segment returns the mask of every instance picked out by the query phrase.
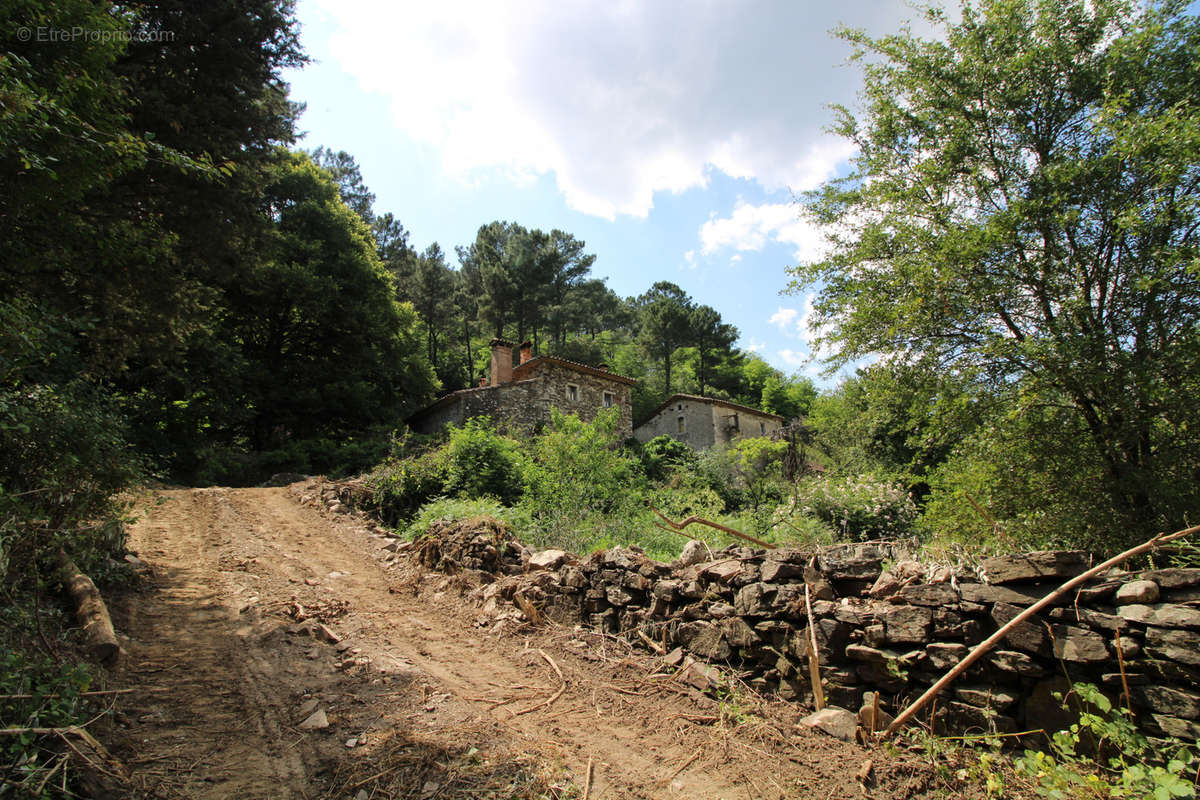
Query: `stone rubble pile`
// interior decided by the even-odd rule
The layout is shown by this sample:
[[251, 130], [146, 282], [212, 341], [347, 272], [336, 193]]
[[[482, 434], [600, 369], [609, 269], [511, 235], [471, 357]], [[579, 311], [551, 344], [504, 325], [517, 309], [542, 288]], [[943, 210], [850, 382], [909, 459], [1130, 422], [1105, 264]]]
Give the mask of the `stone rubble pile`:
[[[493, 613], [502, 601], [567, 624], [582, 622], [604, 632], [649, 638], [681, 671], [683, 680], [702, 690], [720, 682], [722, 669], [759, 691], [811, 704], [807, 662], [809, 641], [805, 588], [809, 591], [825, 696], [829, 704], [855, 709], [880, 692], [881, 707], [897, 710], [943, 675], [980, 642], [1024, 609], [1092, 565], [1084, 552], [1040, 552], [986, 559], [974, 573], [899, 561], [887, 547], [868, 543], [813, 550], [765, 550], [734, 546], [712, 553], [695, 543], [672, 565], [654, 561], [636, 549], [618, 547], [582, 558], [556, 549], [531, 554], [497, 525], [436, 525], [421, 543], [422, 564], [447, 571], [480, 570], [486, 584], [475, 595]], [[1071, 681], [1091, 681], [1122, 703], [1125, 683], [1140, 724], [1151, 736], [1200, 737], [1200, 569], [1162, 569], [1135, 574], [1109, 573], [1019, 626], [937, 700], [932, 717], [937, 732], [1009, 732], [1042, 728], [1055, 731], [1072, 721], [1054, 694], [1069, 692]]]

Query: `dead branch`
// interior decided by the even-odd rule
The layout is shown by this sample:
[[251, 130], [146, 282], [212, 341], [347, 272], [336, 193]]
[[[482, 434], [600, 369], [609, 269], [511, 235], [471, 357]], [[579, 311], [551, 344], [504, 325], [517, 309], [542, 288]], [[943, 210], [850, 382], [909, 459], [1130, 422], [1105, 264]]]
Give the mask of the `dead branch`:
[[649, 500], [647, 504], [651, 510], [665, 522], [669, 530], [680, 532], [688, 526], [695, 523], [708, 526], [767, 549], [775, 549], [776, 546], [737, 530], [694, 515], [690, 516], [681, 522], [677, 523], [671, 520], [656, 508]]
[[805, 582], [805, 600], [809, 629], [808, 658], [810, 677], [813, 692], [815, 708], [819, 711], [825, 707], [825, 700], [820, 675], [819, 655], [817, 651], [817, 644], [809, 585]]
[[589, 756], [586, 770], [584, 791], [583, 793], [582, 800], [589, 800], [591, 788], [593, 769], [593, 757]]
[[662, 645], [654, 641], [641, 630], [637, 630], [637, 635], [656, 653], [661, 656], [666, 654], [666, 650]]
[[554, 670], [561, 682], [566, 682], [562, 672], [558, 666], [545, 651], [539, 648], [538, 652], [542, 657]]
[[1200, 526], [1194, 526], [1168, 534], [1160, 534], [1145, 542], [1121, 553], [1069, 580], [1058, 588], [1017, 615], [986, 640], [975, 646], [969, 654], [917, 699], [900, 712], [883, 734], [884, 738], [891, 736], [957, 677], [993, 648], [1015, 627], [1028, 619], [1063, 595], [1092, 578], [1131, 558], [1154, 549], [1166, 543], [1200, 532]]
[[107, 666], [115, 665], [121, 652], [108, 611], [100, 594], [92, 580], [77, 567], [64, 550], [60, 549], [58, 555], [60, 579], [76, 603], [76, 616], [86, 636], [90, 653], [99, 662]]

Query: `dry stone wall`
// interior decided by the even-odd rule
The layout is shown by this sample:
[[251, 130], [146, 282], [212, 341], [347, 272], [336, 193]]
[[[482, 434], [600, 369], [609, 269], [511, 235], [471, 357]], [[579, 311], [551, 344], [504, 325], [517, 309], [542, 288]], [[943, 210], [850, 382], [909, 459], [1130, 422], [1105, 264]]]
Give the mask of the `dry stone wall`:
[[[807, 670], [810, 622], [804, 600], [808, 586], [826, 702], [855, 710], [877, 691], [885, 709], [896, 710], [928, 687], [1001, 625], [1091, 564], [1082, 552], [1046, 552], [988, 559], [971, 574], [899, 560], [887, 547], [863, 544], [820, 550], [759, 550], [740, 546], [707, 553], [694, 542], [674, 564], [656, 562], [637, 550], [618, 547], [582, 558], [555, 549], [531, 554], [498, 526], [436, 525], [420, 548], [424, 565], [445, 571], [477, 570], [483, 579], [481, 625], [495, 619], [499, 607], [569, 623], [582, 622], [608, 633], [648, 637], [684, 669], [684, 681], [705, 690], [730, 673], [759, 691], [801, 702], [812, 702]], [[944, 693], [932, 710], [935, 729], [946, 732], [1056, 730], [1071, 721], [1053, 694], [1069, 691], [1071, 681], [1091, 681], [1122, 702], [1125, 684], [1140, 725], [1150, 736], [1200, 737], [1200, 569], [1162, 569], [1134, 574], [1112, 572], [1020, 626]]]

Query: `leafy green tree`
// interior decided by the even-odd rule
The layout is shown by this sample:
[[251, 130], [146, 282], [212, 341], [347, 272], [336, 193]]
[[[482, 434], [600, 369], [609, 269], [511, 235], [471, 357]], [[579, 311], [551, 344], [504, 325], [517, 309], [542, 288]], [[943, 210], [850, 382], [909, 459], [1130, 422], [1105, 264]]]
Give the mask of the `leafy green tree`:
[[672, 391], [672, 359], [677, 348], [687, 344], [691, 334], [690, 317], [693, 307], [693, 300], [678, 285], [665, 281], [659, 281], [637, 300], [639, 333], [639, 342], [647, 355], [662, 364], [663, 378], [663, 396], [671, 395]]
[[[811, 195], [809, 211], [832, 231], [829, 257], [794, 269], [795, 287], [818, 285], [816, 311], [841, 364], [874, 353], [935, 364], [938, 370], [983, 374], [1011, 406], [1022, 398], [1069, 411], [1087, 437], [1071, 445], [1090, 451], [1080, 462], [1101, 465], [1113, 546], [1161, 526], [1177, 526], [1200, 499], [1194, 489], [1179, 503], [1170, 483], [1199, 462], [1200, 278], [1197, 250], [1200, 148], [1200, 108], [1193, 102], [1200, 85], [1200, 21], [1175, 2], [985, 0], [963, 5], [959, 23], [930, 11], [945, 36], [927, 41], [907, 33], [877, 38], [846, 30], [866, 74], [860, 119], [840, 108], [838, 131], [859, 147], [852, 173]], [[1052, 434], [1066, 417], [1040, 414]]]
[[451, 335], [455, 308], [453, 303], [457, 280], [457, 275], [446, 265], [443, 252], [437, 243], [433, 243], [417, 258], [408, 293], [425, 330], [426, 346], [426, 355], [435, 372], [441, 375], [446, 364], [440, 346], [443, 339]]
[[373, 226], [375, 221], [374, 207], [375, 195], [365, 186], [360, 168], [353, 156], [345, 151], [335, 151], [321, 146], [311, 153], [312, 160], [329, 173], [338, 187], [340, 195], [344, 203], [359, 215], [368, 226]]
[[691, 309], [688, 320], [690, 330], [689, 343], [696, 348], [697, 356], [696, 376], [700, 395], [705, 396], [706, 385], [711, 379], [711, 373], [714, 360], [732, 357], [732, 346], [739, 336], [739, 332], [735, 326], [723, 322], [720, 313], [710, 306], [700, 305]]
[[283, 446], [290, 440], [361, 434], [375, 424], [395, 423], [404, 412], [429, 397], [434, 384], [428, 363], [419, 356], [417, 318], [411, 306], [395, 303], [392, 282], [377, 258], [375, 243], [365, 223], [343, 203], [332, 180], [303, 154], [283, 153], [267, 175], [262, 201], [267, 210], [259, 261], [247, 265], [235, 282], [223, 287], [226, 312], [222, 326], [230, 341], [235, 342], [245, 366], [235, 378], [243, 393], [236, 405], [247, 410], [244, 432], [254, 452]]

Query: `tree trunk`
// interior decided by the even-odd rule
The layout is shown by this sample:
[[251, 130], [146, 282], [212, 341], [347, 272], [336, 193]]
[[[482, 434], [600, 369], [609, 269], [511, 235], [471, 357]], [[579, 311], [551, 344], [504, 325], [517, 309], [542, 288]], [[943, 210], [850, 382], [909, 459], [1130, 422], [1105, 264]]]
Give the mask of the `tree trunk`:
[[80, 570], [61, 548], [58, 555], [60, 578], [76, 604], [76, 616], [85, 634], [89, 650], [98, 661], [106, 666], [113, 666], [119, 658], [121, 652], [109, 614], [102, 598], [91, 579]]

